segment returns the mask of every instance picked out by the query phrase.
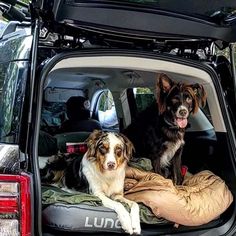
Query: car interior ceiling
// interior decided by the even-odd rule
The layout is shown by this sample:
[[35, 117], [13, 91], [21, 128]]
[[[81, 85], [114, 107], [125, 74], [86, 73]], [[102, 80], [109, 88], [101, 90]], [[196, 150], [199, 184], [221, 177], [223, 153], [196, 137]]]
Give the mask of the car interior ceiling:
[[[211, 119], [209, 127], [205, 128], [201, 127], [201, 121], [196, 122], [192, 116], [192, 126], [187, 130], [185, 139], [186, 143], [184, 148], [183, 157], [183, 164], [188, 167], [189, 172], [194, 173], [207, 169], [218, 175], [225, 180], [230, 189], [236, 191], [234, 185], [232, 175], [234, 175], [233, 165], [231, 159], [231, 153], [228, 147], [228, 139], [225, 131], [225, 127], [215, 90], [212, 81], [203, 72], [200, 79], [198, 74], [189, 75], [187, 71], [182, 70], [182, 74], [178, 71], [167, 71], [165, 66], [164, 70], [155, 70], [155, 64], [153, 70], [128, 68], [124, 66], [114, 68], [110, 67], [89, 67], [84, 66], [69, 68], [63, 66], [53, 70], [51, 72], [44, 82], [44, 92], [47, 88], [60, 87], [66, 89], [72, 88], [81, 90], [91, 99], [96, 90], [110, 89], [111, 93], [122, 94], [125, 89], [139, 87], [150, 88], [155, 96], [156, 83], [156, 74], [164, 71], [177, 81], [182, 81], [190, 83], [198, 82], [203, 84], [209, 95], [207, 99], [208, 114], [203, 110], [202, 114], [210, 115]], [[227, 219], [228, 215], [233, 209], [231, 207], [227, 212], [223, 214], [221, 219]], [[128, 100], [132, 105], [132, 94], [127, 93]], [[136, 106], [129, 106], [131, 115], [137, 113], [131, 108]], [[118, 113], [120, 123], [124, 120], [121, 113]], [[114, 106], [122, 107], [118, 99]], [[197, 118], [202, 115], [197, 114]], [[47, 103], [44, 101], [43, 106]], [[151, 226], [143, 226], [146, 227], [153, 227]]]

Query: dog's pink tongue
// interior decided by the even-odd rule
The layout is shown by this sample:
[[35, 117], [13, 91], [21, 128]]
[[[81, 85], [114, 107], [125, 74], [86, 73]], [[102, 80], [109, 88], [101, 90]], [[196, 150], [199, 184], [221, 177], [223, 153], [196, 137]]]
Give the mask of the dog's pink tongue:
[[185, 118], [177, 118], [176, 121], [177, 125], [181, 128], [185, 128], [187, 125], [187, 119]]

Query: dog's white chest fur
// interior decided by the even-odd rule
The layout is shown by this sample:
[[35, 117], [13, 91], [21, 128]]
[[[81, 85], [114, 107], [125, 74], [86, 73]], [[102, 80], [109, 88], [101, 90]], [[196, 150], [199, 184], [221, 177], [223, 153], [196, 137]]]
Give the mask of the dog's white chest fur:
[[164, 143], [164, 144], [166, 148], [165, 152], [162, 155], [160, 159], [160, 164], [161, 168], [164, 168], [169, 166], [170, 164], [170, 162], [179, 148], [183, 145], [184, 145], [184, 141], [185, 140], [181, 139], [175, 142], [171, 142], [169, 141]]
[[94, 163], [90, 163], [88, 166], [88, 162], [85, 157], [83, 160], [83, 172], [90, 184], [90, 189], [93, 194], [96, 194], [97, 192], [101, 192], [105, 193], [106, 196], [110, 196], [115, 193], [118, 193], [123, 192], [125, 173], [125, 167], [117, 169], [119, 170], [110, 171], [107, 173], [100, 173], [100, 172], [96, 170], [96, 167]]

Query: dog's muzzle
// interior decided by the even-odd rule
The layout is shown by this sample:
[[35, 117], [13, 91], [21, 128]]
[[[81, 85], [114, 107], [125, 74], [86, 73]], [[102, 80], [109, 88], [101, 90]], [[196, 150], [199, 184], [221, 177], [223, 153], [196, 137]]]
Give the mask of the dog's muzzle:
[[181, 105], [178, 109], [176, 113], [175, 123], [177, 124], [179, 128], [185, 128], [187, 126], [188, 122], [189, 111], [188, 110], [185, 106]]
[[116, 162], [108, 162], [107, 164], [108, 170], [112, 170], [115, 169], [116, 164], [114, 163]]

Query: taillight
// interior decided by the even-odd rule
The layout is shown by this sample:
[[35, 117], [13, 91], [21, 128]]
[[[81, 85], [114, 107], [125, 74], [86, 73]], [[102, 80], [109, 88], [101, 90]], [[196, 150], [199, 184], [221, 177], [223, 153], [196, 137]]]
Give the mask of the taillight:
[[4, 175], [0, 174], [0, 236], [31, 236], [31, 212], [30, 191], [30, 178], [27, 174], [17, 175]]

